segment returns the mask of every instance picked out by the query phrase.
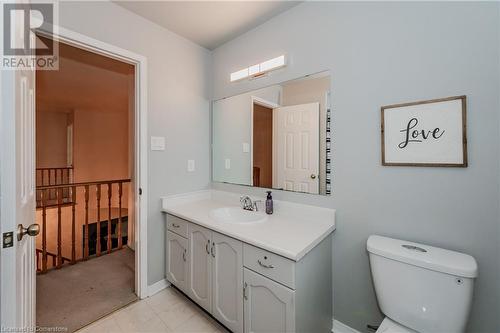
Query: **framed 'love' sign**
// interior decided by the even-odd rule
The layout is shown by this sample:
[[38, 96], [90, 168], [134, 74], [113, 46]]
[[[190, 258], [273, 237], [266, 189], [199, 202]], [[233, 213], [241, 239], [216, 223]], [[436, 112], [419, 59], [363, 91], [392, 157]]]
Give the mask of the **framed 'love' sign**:
[[382, 166], [428, 166], [451, 167], [467, 167], [466, 111], [466, 95], [447, 98], [384, 106], [381, 109]]

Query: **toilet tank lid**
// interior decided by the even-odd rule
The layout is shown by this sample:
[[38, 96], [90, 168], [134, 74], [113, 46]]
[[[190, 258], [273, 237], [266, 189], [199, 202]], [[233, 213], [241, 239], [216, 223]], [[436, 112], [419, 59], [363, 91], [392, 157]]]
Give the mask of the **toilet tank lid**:
[[475, 278], [478, 274], [478, 268], [476, 260], [471, 256], [466, 254], [421, 244], [376, 235], [372, 235], [368, 238], [367, 245], [368, 252], [401, 262], [444, 273], [467, 278]]

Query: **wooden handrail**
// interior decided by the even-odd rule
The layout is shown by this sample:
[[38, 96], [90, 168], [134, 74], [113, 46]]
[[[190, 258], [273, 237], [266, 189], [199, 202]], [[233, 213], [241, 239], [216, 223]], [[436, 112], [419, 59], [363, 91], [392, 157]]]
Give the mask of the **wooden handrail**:
[[[99, 256], [104, 253], [110, 253], [114, 250], [119, 249], [124, 245], [122, 239], [123, 231], [122, 227], [123, 221], [122, 205], [123, 183], [131, 183], [131, 178], [126, 179], [107, 180], [73, 183], [40, 186], [36, 186], [37, 196], [37, 208], [42, 210], [42, 229], [40, 233], [42, 249], [37, 249], [37, 270], [41, 273], [45, 273], [50, 268], [60, 268], [67, 262], [74, 264], [79, 261], [88, 259], [94, 255]], [[47, 238], [49, 225], [57, 229], [49, 233], [57, 236], [56, 253], [48, 253]], [[82, 240], [83, 250], [81, 256], [76, 254], [76, 225], [84, 227]], [[95, 223], [96, 235], [91, 239], [96, 241], [95, 253], [90, 253], [90, 244], [89, 226]], [[71, 258], [63, 257], [63, 240], [71, 243]], [[90, 221], [89, 208], [93, 202], [97, 208], [97, 222]], [[105, 207], [108, 216], [101, 216], [101, 200], [103, 195], [107, 196]], [[62, 236], [63, 225], [67, 226], [70, 221], [71, 238]], [[51, 215], [55, 223], [48, 223], [49, 217], [46, 212], [52, 208], [56, 208], [56, 215]], [[76, 215], [77, 200], [82, 200], [84, 212]], [[69, 213], [62, 214], [62, 207], [70, 208]], [[52, 257], [52, 267], [48, 267], [47, 257]], [[77, 194], [77, 189], [83, 189], [83, 196]], [[101, 223], [107, 223], [105, 230], [101, 230]], [[38, 258], [41, 254], [41, 265], [38, 267]], [[55, 201], [51, 199], [51, 193], [55, 193]], [[117, 242], [113, 245], [114, 238], [118, 238]], [[91, 197], [92, 191], [95, 191], [95, 196]], [[118, 208], [118, 213], [111, 213]], [[101, 222], [101, 217], [106, 219]], [[119, 197], [113, 201], [115, 196]], [[80, 223], [76, 224], [78, 218]]]
[[97, 185], [109, 184], [118, 183], [126, 183], [131, 181], [130, 177], [129, 179], [106, 180], [100, 181], [85, 182], [73, 183], [62, 184], [54, 185], [38, 186], [37, 185], [36, 190], [53, 189], [61, 188], [76, 187], [80, 187], [88, 185], [90, 186]]
[[73, 169], [73, 166], [69, 166], [65, 167], [39, 167], [35, 169], [37, 170], [46, 170], [63, 169]]

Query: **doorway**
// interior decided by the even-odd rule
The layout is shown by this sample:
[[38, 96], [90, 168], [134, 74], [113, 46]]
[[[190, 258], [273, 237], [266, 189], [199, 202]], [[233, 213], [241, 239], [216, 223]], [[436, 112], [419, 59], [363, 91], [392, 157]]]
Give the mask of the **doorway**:
[[253, 102], [253, 156], [253, 186], [263, 187], [268, 188], [272, 188], [273, 164], [273, 108]]
[[[56, 42], [59, 49], [59, 69], [54, 71], [36, 71], [36, 172], [36, 223], [42, 228], [36, 239], [36, 267], [37, 271], [36, 322], [39, 327], [66, 327], [70, 333], [137, 299], [135, 292], [134, 228], [135, 224], [134, 161], [134, 113], [135, 69], [133, 65], [60, 42]], [[45, 37], [38, 37], [45, 43]]]
[[[0, 316], [3, 324], [7, 327], [33, 330], [36, 325], [35, 297], [36, 285], [35, 238], [30, 236], [35, 235], [36, 226], [32, 225], [37, 204], [35, 178], [35, 95], [35, 74], [33, 69], [0, 73], [2, 90], [2, 109], [0, 127], [2, 157], [1, 161], [0, 202], [2, 213], [0, 217], [0, 227], [7, 241], [12, 240], [11, 244], [0, 248], [0, 263], [2, 271], [0, 301]], [[147, 249], [146, 245], [147, 193], [147, 121], [146, 58], [129, 51], [59, 27], [57, 34], [49, 37], [69, 45], [133, 65], [135, 69], [134, 105], [133, 109], [134, 117], [133, 143], [135, 155], [133, 161], [134, 166], [131, 185], [134, 195], [135, 240], [133, 244], [135, 251], [134, 259], [135, 265], [135, 293], [141, 298], [147, 297]], [[37, 30], [37, 34], [48, 36], [47, 32]], [[59, 196], [63, 200], [65, 191], [60, 189]], [[63, 261], [56, 258], [54, 266]], [[110, 234], [115, 234], [116, 228], [112, 228]]]

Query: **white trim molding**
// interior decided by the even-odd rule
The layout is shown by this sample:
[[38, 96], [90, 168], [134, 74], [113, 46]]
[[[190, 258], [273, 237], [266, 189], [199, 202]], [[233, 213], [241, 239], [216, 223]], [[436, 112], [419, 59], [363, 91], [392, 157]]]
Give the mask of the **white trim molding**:
[[333, 323], [332, 330], [333, 333], [360, 333], [360, 332], [352, 328], [337, 320], [333, 319]]
[[148, 286], [148, 290], [147, 293], [148, 297], [150, 297], [163, 290], [164, 289], [165, 289], [171, 285], [166, 279], [163, 279], [153, 284]]

